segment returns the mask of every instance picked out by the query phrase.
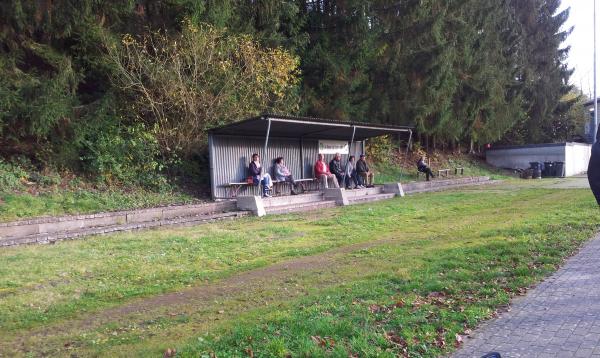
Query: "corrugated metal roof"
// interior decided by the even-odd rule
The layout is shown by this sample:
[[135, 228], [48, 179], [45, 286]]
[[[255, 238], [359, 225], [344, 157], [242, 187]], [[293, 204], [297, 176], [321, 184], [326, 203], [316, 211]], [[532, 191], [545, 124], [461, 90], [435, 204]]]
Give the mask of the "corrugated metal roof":
[[349, 140], [354, 130], [354, 139], [360, 141], [365, 139], [398, 132], [408, 132], [414, 128], [407, 126], [398, 126], [348, 121], [341, 121], [328, 119], [271, 114], [263, 114], [263, 115], [211, 129], [210, 133], [225, 135], [238, 135], [265, 136], [269, 122], [271, 123], [270, 136], [279, 137], [317, 139], [336, 139]]

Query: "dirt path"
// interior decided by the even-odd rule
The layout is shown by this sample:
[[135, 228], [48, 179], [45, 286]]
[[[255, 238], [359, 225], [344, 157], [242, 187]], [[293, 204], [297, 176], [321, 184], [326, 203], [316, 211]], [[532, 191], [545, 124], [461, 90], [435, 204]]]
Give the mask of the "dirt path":
[[340, 261], [335, 259], [342, 255], [394, 242], [399, 239], [387, 239], [377, 240], [353, 244], [332, 249], [320, 254], [302, 257], [274, 264], [266, 267], [245, 272], [236, 275], [216, 282], [179, 291], [150, 297], [137, 299], [120, 306], [107, 309], [92, 313], [51, 325], [17, 332], [13, 337], [4, 342], [0, 342], [0, 357], [4, 356], [1, 352], [35, 352], [42, 355], [48, 354], [49, 350], [54, 354], [63, 350], [63, 346], [65, 341], [102, 327], [108, 324], [112, 326], [128, 326], [135, 322], [137, 324], [157, 318], [183, 314], [191, 314], [202, 310], [216, 301], [222, 301], [239, 295], [258, 291], [267, 286], [273, 286], [273, 282], [283, 282], [296, 276], [313, 271], [320, 271], [334, 268], [340, 266]]

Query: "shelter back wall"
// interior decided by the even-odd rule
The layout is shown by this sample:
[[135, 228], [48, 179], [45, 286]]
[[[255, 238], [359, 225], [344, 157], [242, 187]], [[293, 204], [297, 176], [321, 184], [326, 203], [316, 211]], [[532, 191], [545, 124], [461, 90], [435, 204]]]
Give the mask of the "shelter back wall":
[[[264, 148], [264, 138], [251, 137], [212, 135], [209, 141], [209, 148], [212, 168], [211, 187], [213, 198], [228, 198], [228, 190], [222, 185], [232, 182], [243, 182], [247, 176], [247, 169], [253, 153], [258, 153], [261, 157], [261, 162], [268, 173], [273, 174], [274, 159], [280, 156], [284, 157], [285, 162], [295, 178], [313, 178], [313, 166], [318, 154], [318, 141], [283, 138], [269, 138], [266, 156], [263, 152]], [[239, 195], [260, 195], [257, 187], [247, 187], [240, 190]], [[363, 150], [362, 142], [354, 142], [351, 150], [357, 157]], [[342, 155], [342, 162], [346, 163], [347, 155]], [[327, 162], [332, 159], [333, 155], [326, 155]]]

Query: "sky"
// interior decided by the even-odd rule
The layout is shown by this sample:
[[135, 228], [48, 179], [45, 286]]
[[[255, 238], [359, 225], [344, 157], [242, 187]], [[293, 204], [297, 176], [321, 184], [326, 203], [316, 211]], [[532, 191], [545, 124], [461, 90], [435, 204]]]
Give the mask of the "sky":
[[[566, 25], [568, 27], [574, 26], [572, 33], [564, 44], [571, 46], [568, 62], [570, 67], [574, 68], [575, 71], [571, 78], [572, 84], [582, 88], [583, 92], [593, 98], [593, 7], [594, 1], [596, 1], [597, 11], [598, 16], [597, 21], [598, 26], [600, 29], [600, 0], [562, 0], [562, 8], [571, 7], [570, 17]], [[598, 50], [598, 56], [600, 59], [600, 47]], [[600, 80], [600, 66], [598, 76]], [[597, 90], [600, 92], [600, 85]]]

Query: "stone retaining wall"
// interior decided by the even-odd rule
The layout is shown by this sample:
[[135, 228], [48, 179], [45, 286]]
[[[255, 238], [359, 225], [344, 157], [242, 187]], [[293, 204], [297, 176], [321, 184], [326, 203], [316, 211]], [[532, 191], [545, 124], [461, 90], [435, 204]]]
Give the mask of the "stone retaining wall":
[[468, 185], [476, 185], [490, 182], [490, 178], [486, 176], [479, 177], [467, 177], [454, 179], [442, 180], [427, 181], [419, 182], [413, 182], [402, 184], [403, 191], [408, 194], [413, 193], [441, 190]]
[[192, 205], [172, 206], [135, 210], [99, 213], [95, 214], [63, 216], [59, 217], [45, 217], [5, 223], [0, 223], [0, 243], [11, 238], [47, 234], [52, 234], [103, 227], [140, 224], [151, 222], [169, 220], [181, 217], [188, 217], [233, 211], [237, 210], [234, 201], [218, 202]]
[[[5, 223], [0, 223], [0, 247], [25, 244], [46, 243], [52, 243], [56, 241], [79, 238], [84, 236], [157, 227], [161, 226], [184, 225], [195, 225], [216, 220], [231, 219], [248, 215], [247, 211], [239, 210], [236, 206], [236, 201], [226, 201], [193, 205], [171, 206], [145, 209], [56, 217], [45, 217]], [[406, 194], [449, 189], [469, 185], [476, 185], [490, 183], [489, 177], [468, 177], [455, 179], [418, 182], [402, 184], [402, 188]]]

